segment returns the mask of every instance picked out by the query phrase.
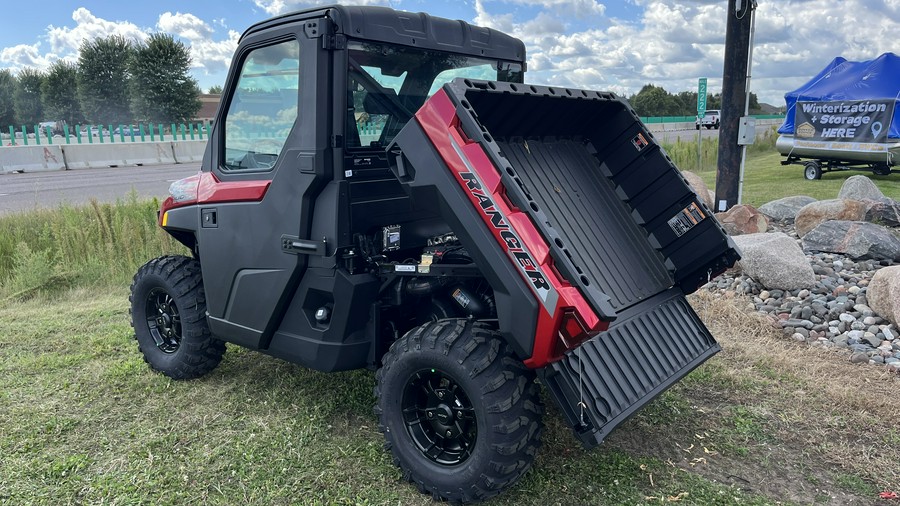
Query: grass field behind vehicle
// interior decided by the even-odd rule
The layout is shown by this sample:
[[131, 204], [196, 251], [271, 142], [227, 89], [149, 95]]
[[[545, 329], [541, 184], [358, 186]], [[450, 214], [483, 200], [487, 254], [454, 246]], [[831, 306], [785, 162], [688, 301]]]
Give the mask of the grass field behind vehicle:
[[[220, 367], [200, 380], [178, 383], [149, 370], [138, 354], [128, 316], [127, 284], [139, 265], [157, 255], [185, 250], [155, 226], [156, 203], [125, 198], [122, 202], [0, 216], [0, 504], [396, 504], [427, 504], [431, 502], [403, 481], [384, 450], [373, 412], [372, 371], [324, 374], [231, 345]], [[514, 489], [487, 504], [692, 504], [697, 505], [780, 504], [879, 505], [877, 494], [883, 490], [900, 491], [900, 479], [894, 471], [900, 435], [896, 422], [896, 395], [900, 380], [879, 368], [849, 364], [845, 355], [786, 342], [768, 321], [745, 311], [740, 302], [701, 291], [689, 299], [725, 349], [614, 432], [602, 447], [585, 453], [549, 404], [542, 447], [535, 467]], [[752, 203], [800, 193], [832, 199], [848, 174], [829, 174], [820, 181], [804, 181], [799, 167], [780, 167], [776, 153], [755, 154], [748, 164], [745, 200]], [[900, 177], [874, 178], [886, 195], [900, 196]]]

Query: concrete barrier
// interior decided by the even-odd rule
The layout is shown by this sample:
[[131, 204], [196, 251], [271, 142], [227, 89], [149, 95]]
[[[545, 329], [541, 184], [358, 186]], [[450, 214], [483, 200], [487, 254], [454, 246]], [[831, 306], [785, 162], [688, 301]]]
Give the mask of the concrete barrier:
[[68, 169], [76, 169], [141, 165], [170, 164], [176, 163], [171, 142], [145, 142], [147, 143], [68, 145], [62, 146]]
[[52, 145], [45, 146], [12, 146], [0, 147], [0, 173], [52, 171], [66, 170], [65, 160], [60, 146]]
[[178, 141], [172, 142], [172, 148], [174, 155], [175, 163], [183, 163], [198, 162], [202, 161], [203, 155], [207, 144], [207, 140], [197, 140], [193, 141]]

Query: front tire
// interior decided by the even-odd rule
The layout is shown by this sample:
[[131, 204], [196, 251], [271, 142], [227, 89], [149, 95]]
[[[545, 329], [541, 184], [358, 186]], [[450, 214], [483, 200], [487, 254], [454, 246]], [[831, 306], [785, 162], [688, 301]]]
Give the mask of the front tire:
[[520, 479], [531, 466], [540, 443], [542, 407], [533, 374], [517, 359], [495, 331], [483, 323], [457, 319], [446, 319], [417, 327], [395, 342], [383, 359], [384, 366], [377, 373], [375, 412], [395, 464], [401, 468], [404, 478], [435, 498], [455, 502], [471, 502], [483, 500], [498, 494]]
[[130, 298], [132, 323], [139, 350], [151, 368], [173, 379], [191, 379], [205, 375], [219, 364], [225, 351], [225, 343], [212, 337], [206, 319], [206, 306], [199, 261], [183, 256], [165, 256], [149, 261], [139, 269], [133, 280]]

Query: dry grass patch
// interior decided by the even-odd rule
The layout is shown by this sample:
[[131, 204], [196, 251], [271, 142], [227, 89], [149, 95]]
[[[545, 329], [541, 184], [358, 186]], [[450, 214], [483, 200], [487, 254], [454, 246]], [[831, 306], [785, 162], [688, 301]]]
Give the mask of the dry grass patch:
[[743, 483], [743, 488], [805, 502], [803, 498], [831, 495], [833, 504], [854, 502], [845, 494], [867, 496], [873, 500], [877, 491], [900, 489], [900, 476], [891, 471], [897, 467], [896, 396], [900, 378], [883, 368], [849, 363], [846, 351], [812, 347], [785, 339], [769, 318], [743, 309], [740, 304], [705, 291], [691, 297], [691, 302], [723, 347], [722, 353], [698, 371], [678, 388], [684, 396], [701, 402], [705, 429], [712, 436], [709, 442], [721, 448], [726, 458], [745, 457], [726, 473], [709, 473], [715, 478], [737, 484]]

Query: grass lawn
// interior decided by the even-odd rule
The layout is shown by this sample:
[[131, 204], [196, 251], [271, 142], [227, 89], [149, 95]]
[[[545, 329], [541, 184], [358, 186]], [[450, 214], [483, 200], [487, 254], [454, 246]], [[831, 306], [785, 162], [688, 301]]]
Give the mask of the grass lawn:
[[[797, 195], [807, 195], [820, 200], [837, 198], [838, 192], [848, 177], [855, 175], [863, 175], [872, 179], [885, 195], [900, 201], [900, 174], [881, 176], [862, 171], [837, 171], [823, 174], [821, 180], [809, 181], [803, 178], [803, 165], [794, 165], [782, 166], [779, 162], [785, 158], [773, 150], [764, 153], [748, 155], [745, 167], [743, 194], [743, 203], [758, 207], [770, 201], [785, 197]], [[716, 174], [714, 169], [697, 173], [711, 189], [714, 189]]]
[[[404, 482], [384, 451], [373, 413], [373, 372], [318, 373], [231, 345], [220, 367], [203, 379], [178, 383], [150, 371], [137, 352], [128, 321], [126, 288], [99, 291], [75, 289], [22, 302], [6, 300], [0, 308], [0, 504], [427, 504], [432, 502]], [[617, 430], [602, 447], [584, 452], [554, 409], [549, 408], [543, 446], [534, 469], [514, 488], [488, 504], [873, 504], [878, 491], [900, 487], [894, 468], [900, 432], [895, 426], [894, 396], [900, 382], [877, 369], [850, 365], [844, 356], [786, 344], [767, 323], [737, 308], [732, 301], [701, 294], [691, 300], [726, 349]]]

